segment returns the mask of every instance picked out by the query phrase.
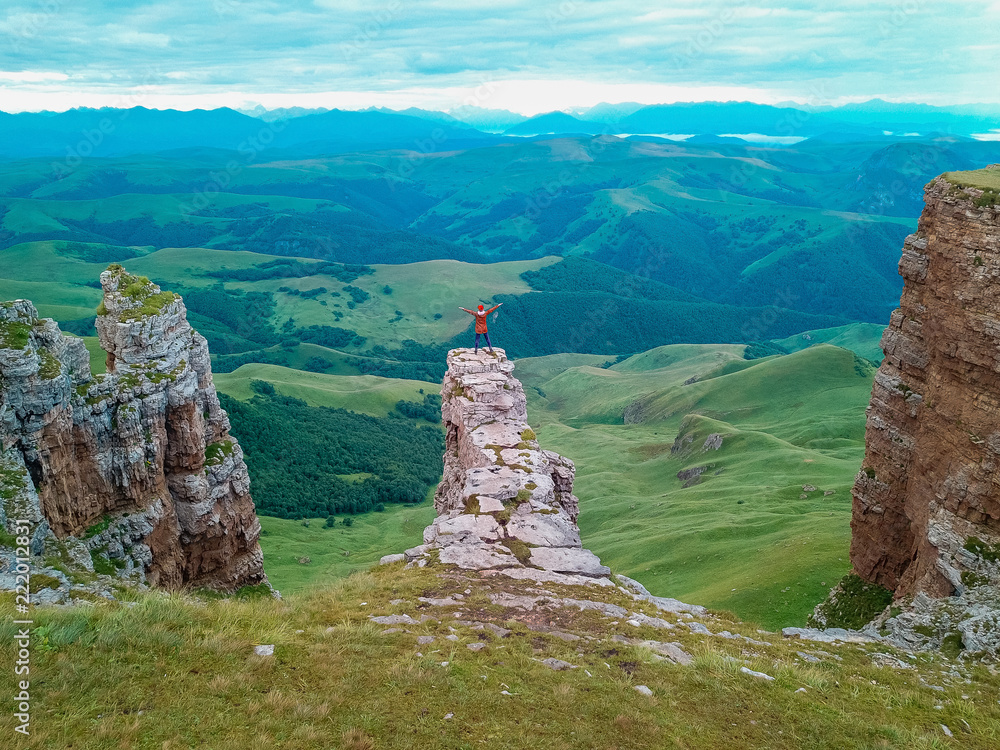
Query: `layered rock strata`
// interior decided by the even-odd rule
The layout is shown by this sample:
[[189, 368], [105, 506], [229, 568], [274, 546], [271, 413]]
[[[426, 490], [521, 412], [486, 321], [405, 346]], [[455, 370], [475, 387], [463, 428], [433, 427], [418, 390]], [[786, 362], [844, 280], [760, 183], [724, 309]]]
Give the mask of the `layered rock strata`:
[[[876, 374], [867, 420], [865, 461], [853, 487], [851, 562], [856, 575], [892, 590], [903, 605], [916, 595], [919, 607], [883, 625], [892, 632], [910, 620], [931, 633], [943, 622], [973, 650], [983, 650], [982, 626], [997, 628], [1000, 620], [1000, 486], [1000, 208], [988, 189], [958, 185], [943, 176], [928, 184], [917, 232], [906, 239], [898, 269], [905, 282], [899, 307], [892, 315], [881, 342], [886, 358]], [[979, 173], [985, 178], [1000, 181], [999, 165]], [[929, 602], [944, 597], [935, 616]]]
[[576, 520], [579, 513], [578, 499], [573, 495], [574, 465], [569, 459], [541, 448], [527, 422], [526, 401], [522, 385], [512, 374], [514, 367], [502, 349], [475, 353], [470, 349], [454, 349], [448, 355], [448, 368], [442, 386], [442, 413], [446, 436], [443, 477], [435, 496], [436, 520], [424, 530], [424, 545], [406, 552], [406, 558], [418, 563], [435, 549], [440, 562], [468, 569], [495, 569], [516, 578], [573, 583], [599, 582], [610, 586], [609, 571], [591, 551], [583, 548]]
[[892, 315], [881, 344], [886, 356], [876, 375], [867, 421], [865, 462], [854, 484], [851, 561], [857, 575], [902, 594], [921, 592], [941, 597], [963, 589], [962, 572], [988, 574], [965, 544], [974, 536], [988, 546], [1000, 544], [1000, 410], [1000, 208], [975, 205], [982, 190], [961, 188], [940, 177], [929, 184], [917, 232], [906, 239], [899, 268], [905, 282], [899, 307]]
[[107, 374], [91, 376], [89, 355], [82, 340], [63, 335], [53, 321], [39, 318], [32, 303], [22, 300], [0, 304], [0, 523], [11, 533], [15, 520], [26, 520], [32, 530], [32, 552], [91, 567], [102, 560], [117, 572], [161, 587], [202, 586], [225, 590], [266, 582], [258, 538], [261, 531], [249, 489], [248, 473], [239, 444], [232, 436], [213, 384], [207, 342], [188, 325], [182, 298], [114, 265], [100, 276], [104, 297], [96, 323], [102, 348], [107, 352]]

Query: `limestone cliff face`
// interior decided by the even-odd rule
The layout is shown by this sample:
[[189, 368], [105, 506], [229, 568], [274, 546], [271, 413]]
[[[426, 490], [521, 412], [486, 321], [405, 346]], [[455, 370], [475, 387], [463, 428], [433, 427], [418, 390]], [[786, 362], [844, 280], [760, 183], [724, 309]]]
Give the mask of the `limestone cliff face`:
[[1000, 550], [1000, 311], [1000, 208], [983, 199], [983, 189], [959, 187], [940, 177], [926, 186], [926, 204], [916, 233], [906, 239], [899, 268], [905, 282], [899, 307], [893, 314], [881, 342], [886, 356], [876, 376], [867, 421], [865, 462], [853, 488], [851, 563], [858, 576], [895, 591], [898, 597], [919, 593], [932, 597], [963, 594], [972, 583], [1000, 583], [996, 552]]
[[578, 499], [572, 494], [575, 468], [571, 460], [541, 448], [527, 423], [526, 400], [521, 383], [512, 374], [514, 367], [503, 350], [473, 352], [470, 348], [451, 350], [442, 389], [442, 414], [447, 436], [443, 478], [434, 497], [438, 517], [424, 532], [425, 545], [406, 553], [413, 561], [434, 549], [439, 550], [439, 561], [470, 569], [495, 569], [516, 578], [579, 583], [593, 581], [609, 584], [609, 571], [591, 551], [583, 549], [576, 521], [579, 511]]
[[12, 531], [14, 519], [27, 519], [33, 528], [33, 550], [36, 554], [62, 552], [86, 563], [89, 556], [103, 557], [122, 572], [160, 586], [196, 585], [227, 590], [266, 581], [258, 539], [260, 528], [250, 494], [248, 473], [239, 444], [230, 436], [227, 415], [221, 410], [212, 380], [207, 342], [188, 325], [182, 298], [114, 266], [100, 276], [105, 298], [96, 323], [102, 348], [107, 352], [107, 374], [91, 377], [88, 352], [81, 340], [64, 336], [53, 321], [39, 318], [31, 303], [22, 300], [0, 306], [0, 499], [0, 522]]

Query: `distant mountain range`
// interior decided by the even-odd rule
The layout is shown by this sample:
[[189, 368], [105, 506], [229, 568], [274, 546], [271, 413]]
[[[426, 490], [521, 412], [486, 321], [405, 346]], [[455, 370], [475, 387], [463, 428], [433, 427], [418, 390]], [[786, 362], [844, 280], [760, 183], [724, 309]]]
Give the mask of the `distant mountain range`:
[[59, 113], [0, 113], [0, 156], [18, 158], [39, 156], [60, 157], [72, 164], [90, 156], [112, 157], [138, 153], [152, 153], [182, 149], [223, 149], [238, 152], [247, 159], [265, 149], [294, 150], [296, 156], [314, 154], [401, 148], [426, 152], [441, 150], [446, 142], [448, 150], [495, 142], [496, 137], [458, 122], [437, 122], [421, 117], [386, 112], [333, 110], [268, 122], [227, 108], [185, 111], [157, 110], [136, 107], [129, 109], [75, 109]]
[[528, 136], [550, 134], [596, 134], [605, 132], [609, 133], [614, 132], [613, 126], [609, 124], [584, 120], [562, 112], [552, 112], [531, 118], [506, 130], [504, 134], [509, 135]]
[[1000, 138], [1000, 113], [983, 104], [948, 108], [876, 101], [832, 107], [773, 106], [746, 102], [703, 102], [644, 106], [634, 103], [604, 104], [571, 113], [552, 112], [529, 118], [504, 110], [462, 107], [449, 113], [413, 108], [401, 111], [370, 109], [363, 111], [255, 108], [242, 113], [225, 107], [213, 110], [75, 109], [58, 113], [0, 113], [0, 158], [59, 157], [71, 163], [90, 156], [108, 157], [186, 149], [226, 149], [249, 157], [266, 148], [293, 157], [360, 151], [402, 149], [426, 153], [493, 145], [512, 137], [615, 134], [721, 136], [755, 134], [772, 137], [811, 138], [840, 142], [946, 134], [967, 138], [995, 131]]

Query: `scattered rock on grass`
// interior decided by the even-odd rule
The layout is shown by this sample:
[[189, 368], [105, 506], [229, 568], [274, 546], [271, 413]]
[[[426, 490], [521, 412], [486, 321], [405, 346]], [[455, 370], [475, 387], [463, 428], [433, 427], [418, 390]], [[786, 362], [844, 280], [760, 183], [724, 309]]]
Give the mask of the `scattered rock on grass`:
[[769, 681], [773, 681], [775, 678], [762, 672], [755, 671], [748, 668], [744, 666], [740, 667], [740, 672], [757, 678], [762, 679]]
[[370, 616], [370, 619], [377, 624], [385, 625], [416, 624], [418, 622], [408, 615], [404, 614], [400, 615]]
[[560, 671], [579, 668], [578, 667], [562, 660], [550, 657], [539, 661], [546, 666], [556, 671]]

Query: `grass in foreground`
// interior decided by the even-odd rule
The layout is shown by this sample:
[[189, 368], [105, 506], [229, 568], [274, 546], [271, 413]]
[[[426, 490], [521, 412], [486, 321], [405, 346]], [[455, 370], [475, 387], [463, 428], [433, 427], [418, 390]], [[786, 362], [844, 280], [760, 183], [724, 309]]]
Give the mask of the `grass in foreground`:
[[[905, 667], [878, 666], [880, 648], [791, 642], [726, 619], [705, 620], [712, 632], [727, 630], [761, 641], [760, 645], [693, 633], [671, 614], [672, 631], [608, 620], [591, 611], [551, 608], [541, 618], [491, 603], [489, 593], [525, 593], [522, 583], [430, 568], [405, 572], [399, 564], [349, 576], [330, 587], [283, 599], [202, 599], [156, 592], [136, 596], [136, 602], [35, 610], [32, 661], [32, 735], [21, 742], [9, 711], [0, 718], [0, 731], [20, 748], [167, 750], [190, 747], [307, 750], [518, 748], [796, 748], [994, 748], [1000, 735], [999, 679], [993, 670], [955, 665], [939, 657], [895, 655]], [[676, 641], [696, 658], [688, 667], [655, 660], [649, 649], [615, 640], [613, 636]], [[547, 586], [556, 595], [603, 600], [655, 612], [599, 587], [569, 589]], [[392, 613], [435, 618], [391, 632], [367, 618]], [[512, 631], [505, 639], [460, 623], [466, 619], [502, 623]], [[0, 659], [12, 664], [14, 625], [0, 625]], [[418, 597], [465, 594], [460, 607], [420, 604]], [[537, 660], [551, 656], [578, 666], [558, 673]], [[274, 657], [254, 656], [255, 644], [275, 644]], [[567, 641], [549, 634], [551, 623], [580, 638]], [[774, 676], [769, 682], [740, 672], [742, 666]], [[650, 698], [633, 690], [640, 683], [653, 690]], [[432, 643], [417, 644], [417, 635], [435, 636]], [[485, 643], [478, 653], [467, 649], [468, 643]]]

